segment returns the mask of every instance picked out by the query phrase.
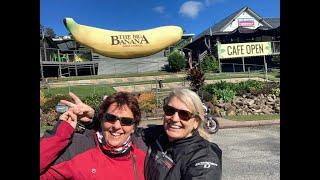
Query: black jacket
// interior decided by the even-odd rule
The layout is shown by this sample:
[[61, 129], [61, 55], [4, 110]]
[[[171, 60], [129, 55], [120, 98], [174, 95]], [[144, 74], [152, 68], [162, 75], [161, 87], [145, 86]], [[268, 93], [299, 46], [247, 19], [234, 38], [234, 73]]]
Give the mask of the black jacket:
[[163, 129], [163, 126], [154, 126], [143, 130], [142, 137], [149, 147], [147, 153], [145, 163], [145, 178], [148, 180], [180, 180], [220, 180], [222, 175], [222, 151], [217, 145], [206, 140], [199, 135], [198, 131], [195, 131], [191, 137], [173, 142], [169, 142], [166, 134]]

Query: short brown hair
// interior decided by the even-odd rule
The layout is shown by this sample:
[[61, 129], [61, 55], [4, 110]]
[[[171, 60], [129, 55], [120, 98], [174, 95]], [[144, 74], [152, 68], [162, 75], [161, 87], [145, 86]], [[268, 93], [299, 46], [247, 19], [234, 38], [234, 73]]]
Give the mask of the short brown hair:
[[99, 111], [98, 117], [100, 121], [103, 119], [104, 115], [108, 109], [111, 104], [116, 103], [120, 107], [126, 105], [127, 105], [130, 110], [132, 111], [133, 115], [133, 117], [136, 123], [136, 127], [139, 123], [141, 119], [141, 114], [138, 102], [135, 96], [132, 94], [128, 92], [117, 92], [112, 95], [107, 97], [100, 106]]

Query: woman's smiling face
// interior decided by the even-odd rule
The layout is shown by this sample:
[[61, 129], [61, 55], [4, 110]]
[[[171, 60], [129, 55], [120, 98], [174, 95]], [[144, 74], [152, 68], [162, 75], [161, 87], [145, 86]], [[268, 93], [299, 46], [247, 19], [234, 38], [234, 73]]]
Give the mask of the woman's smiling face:
[[[164, 114], [164, 128], [168, 136], [169, 140], [170, 141], [174, 141], [179, 139], [183, 139], [191, 136], [192, 135], [192, 131], [198, 127], [199, 123], [199, 122], [196, 117], [192, 117], [188, 120], [183, 120], [179, 117], [178, 112], [176, 112], [172, 115], [168, 115]], [[169, 100], [168, 105], [175, 108], [175, 109], [188, 111], [191, 112], [185, 104], [176, 97], [173, 97]]]
[[[127, 126], [123, 126], [121, 125], [119, 120], [115, 120], [117, 121], [113, 122], [103, 121], [101, 125], [103, 132], [104, 137], [109, 144], [115, 147], [118, 147], [124, 144], [129, 137], [134, 131], [134, 125]], [[107, 113], [114, 115], [118, 117], [125, 117], [132, 118], [134, 117], [132, 111], [129, 109], [127, 105], [119, 106], [118, 107], [117, 103], [114, 103], [109, 106]]]

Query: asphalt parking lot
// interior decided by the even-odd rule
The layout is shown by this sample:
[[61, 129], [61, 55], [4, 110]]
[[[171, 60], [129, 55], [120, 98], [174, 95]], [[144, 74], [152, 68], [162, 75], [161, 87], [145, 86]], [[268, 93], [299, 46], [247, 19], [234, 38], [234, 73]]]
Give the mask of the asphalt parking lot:
[[265, 126], [241, 128], [220, 129], [217, 134], [211, 135], [209, 140], [214, 142], [219, 145], [223, 152], [222, 162], [223, 173], [222, 180], [276, 180], [280, 179], [280, 125], [272, 125], [270, 126]]

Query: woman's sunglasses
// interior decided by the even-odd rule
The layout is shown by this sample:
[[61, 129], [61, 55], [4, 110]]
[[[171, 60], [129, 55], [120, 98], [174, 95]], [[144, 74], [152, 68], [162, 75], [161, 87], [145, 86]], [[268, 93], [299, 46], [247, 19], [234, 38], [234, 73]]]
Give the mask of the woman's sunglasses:
[[121, 125], [124, 126], [128, 126], [132, 125], [136, 123], [134, 119], [133, 118], [125, 117], [118, 117], [112, 114], [106, 113], [106, 114], [103, 120], [107, 122], [113, 123], [117, 121], [118, 120], [119, 120]]
[[194, 114], [188, 111], [184, 110], [177, 109], [171, 106], [167, 105], [166, 104], [163, 108], [164, 112], [165, 115], [170, 116], [172, 116], [176, 113], [174, 112], [178, 112], [178, 114], [179, 118], [185, 121], [186, 121], [192, 118], [193, 116], [194, 118]]

